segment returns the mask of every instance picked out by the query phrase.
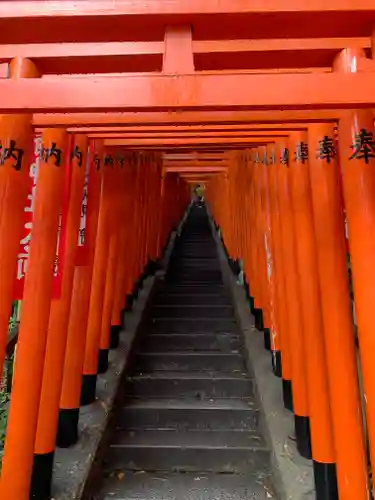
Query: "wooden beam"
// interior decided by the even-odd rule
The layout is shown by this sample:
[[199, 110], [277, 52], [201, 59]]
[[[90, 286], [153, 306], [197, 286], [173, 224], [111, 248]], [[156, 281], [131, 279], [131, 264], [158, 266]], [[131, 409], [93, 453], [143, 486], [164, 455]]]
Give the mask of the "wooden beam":
[[[234, 131], [222, 132], [221, 131], [215, 132], [210, 131], [208, 132], [202, 131], [190, 132], [166, 132], [136, 133], [127, 134], [121, 133], [109, 133], [105, 132], [99, 133], [89, 133], [87, 134], [89, 138], [98, 139], [116, 139], [133, 140], [137, 139], [141, 140], [146, 139], [169, 139], [192, 138], [190, 139], [199, 138], [236, 138], [257, 137], [265, 135], [265, 131], [261, 130], [247, 131], [242, 130], [238, 131]], [[272, 135], [276, 137], [284, 137], [288, 135], [287, 131], [278, 131], [274, 132], [272, 131]], [[267, 133], [271, 133], [268, 129]]]
[[0, 15], [9, 19], [19, 17], [23, 18], [48, 17], [66, 17], [70, 18], [86, 16], [127, 16], [142, 15], [151, 16], [155, 15], [234, 14], [240, 13], [249, 14], [253, 13], [304, 12], [355, 12], [362, 11], [370, 13], [374, 12], [374, 5], [372, 0], [358, 0], [354, 1], [332, 0], [328, 3], [324, 0], [316, 0], [312, 3], [308, 0], [269, 0], [265, 4], [263, 0], [246, 1], [242, 0], [207, 0], [203, 3], [199, 0], [171, 0], [167, 2], [151, 0], [118, 0], [111, 2], [104, 0], [79, 0], [63, 0], [51, 2], [41, 2], [37, 0], [29, 0], [23, 1], [3, 0], [0, 5]]
[[[42, 75], [55, 74], [96, 73], [161, 71], [162, 59], [165, 53], [164, 73], [173, 73], [170, 60], [172, 54], [171, 41], [176, 41], [166, 32], [165, 41], [142, 42], [59, 43], [19, 44], [0, 44], [0, 62], [7, 62], [16, 57], [32, 58]], [[192, 72], [194, 65], [192, 53], [195, 54], [199, 70], [230, 68], [234, 66], [244, 69], [282, 67], [289, 64], [289, 60], [293, 61], [295, 66], [307, 69], [307, 65], [320, 66], [332, 65], [331, 59], [341, 50], [347, 48], [370, 48], [371, 42], [369, 37], [361, 37], [347, 38], [336, 38], [278, 39], [244, 40], [204, 40], [186, 41], [186, 50], [191, 49], [186, 57], [187, 62], [184, 71], [180, 65], [178, 73]], [[178, 44], [178, 65], [182, 63], [181, 50], [183, 37]]]
[[[165, 50], [165, 42], [161, 41], [141, 42], [111, 42], [89, 43], [45, 43], [23, 44], [0, 44], [0, 61], [7, 62], [16, 57], [32, 58], [38, 65], [39, 59], [77, 58], [94, 57], [98, 58], [118, 56], [142, 56], [163, 55]], [[342, 37], [340, 38], [315, 38], [293, 39], [265, 39], [255, 40], [251, 39], [239, 40], [192, 40], [192, 50], [194, 54], [243, 52], [288, 51], [313, 50], [328, 50], [350, 48], [371, 48], [371, 37]]]
[[74, 113], [70, 114], [56, 113], [34, 114], [33, 119], [33, 127], [90, 127], [94, 126], [99, 127], [110, 126], [114, 127], [125, 126], [178, 126], [185, 125], [189, 126], [228, 125], [246, 124], [276, 127], [283, 126], [290, 127], [293, 123], [298, 128], [301, 123], [316, 122], [335, 122], [341, 115], [340, 110], [280, 110], [251, 112], [247, 111], [187, 111], [183, 113], [178, 111], [166, 112], [143, 112], [135, 113], [131, 112], [119, 113]]
[[265, 136], [263, 135], [258, 137], [220, 138], [221, 137], [203, 138], [185, 138], [165, 139], [161, 138], [155, 139], [135, 139], [131, 140], [125, 139], [104, 139], [104, 145], [110, 147], [119, 147], [119, 146], [131, 148], [135, 148], [152, 147], [156, 146], [161, 147], [177, 147], [186, 146], [195, 147], [200, 145], [209, 146], [207, 147], [221, 145], [226, 148], [229, 145], [249, 145], [251, 144], [258, 145], [270, 143], [275, 141], [275, 136]]
[[227, 171], [227, 167], [212, 167], [208, 166], [202, 167], [196, 167], [176, 166], [166, 166], [166, 171], [169, 172], [173, 172], [186, 174], [190, 173], [195, 175], [199, 175], [211, 173], [218, 173]]
[[106, 111], [191, 110], [250, 109], [255, 110], [325, 108], [337, 108], [344, 109], [365, 107], [370, 108], [375, 106], [375, 72], [343, 74], [253, 75], [240, 74], [226, 75], [215, 74], [174, 76], [149, 74], [141, 76], [87, 79], [57, 80], [34, 79], [0, 80], [0, 113], [12, 112], [25, 113], [47, 111], [77, 112], [82, 111]]
[[[240, 124], [214, 125], [209, 124], [205, 125], [169, 125], [149, 126], [123, 126], [113, 127], [104, 125], [100, 127], [95, 126], [91, 127], [68, 127], [67, 132], [76, 134], [117, 133], [121, 133], [125, 136], [136, 133], [140, 135], [148, 133], [157, 133], [161, 134], [170, 133], [205, 133], [212, 132], [216, 133], [233, 132], [248, 132], [262, 130], [266, 130], [274, 132], [282, 132], [288, 130], [296, 131], [307, 128], [306, 124], [297, 125], [283, 124], [276, 125], [270, 124]], [[36, 127], [35, 132], [40, 132], [44, 129], [41, 127]]]
[[288, 38], [334, 36], [369, 36], [369, 30], [375, 23], [375, 12], [373, 0], [316, 0], [312, 2], [308, 0], [256, 0], [252, 1], [238, 0], [171, 0], [117, 0], [111, 2], [107, 0], [59, 0], [48, 2], [38, 0], [30, 1], [0, 1], [0, 43], [30, 43], [40, 41], [51, 41], [62, 42], [71, 40], [73, 32], [75, 41], [102, 41], [104, 32], [107, 39], [113, 41], [126, 40], [162, 40], [165, 26], [172, 24], [192, 24], [195, 39], [231, 39], [248, 37], [250, 26], [252, 38]]

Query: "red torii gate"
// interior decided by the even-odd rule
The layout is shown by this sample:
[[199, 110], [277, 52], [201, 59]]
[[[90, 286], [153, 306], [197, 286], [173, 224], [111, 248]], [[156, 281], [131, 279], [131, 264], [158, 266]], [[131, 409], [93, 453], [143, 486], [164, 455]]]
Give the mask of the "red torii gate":
[[[375, 216], [370, 209], [375, 199], [372, 110], [375, 104], [375, 65], [364, 53], [374, 43], [375, 9], [371, 0], [322, 2], [272, 0], [265, 2], [176, 0], [169, 2], [118, 0], [114, 6], [105, 1], [83, 1], [79, 3], [67, 1], [50, 4], [33, 1], [0, 3], [0, 62], [11, 63], [11, 78], [0, 79], [1, 145], [9, 152], [0, 182], [5, 222], [0, 234], [4, 237], [11, 224], [20, 225], [23, 194], [15, 190], [9, 147], [26, 147], [33, 127], [42, 129], [45, 165], [53, 165], [53, 145], [63, 153], [61, 161], [65, 162], [67, 132], [74, 135], [74, 146], [87, 151], [86, 135], [94, 139], [94, 153], [103, 158], [103, 146], [121, 152], [145, 151], [136, 161], [153, 169], [147, 185], [155, 198], [168, 181], [178, 188], [177, 175], [189, 182], [207, 181], [208, 195], [236, 253], [245, 250], [252, 261], [255, 248], [233, 242], [240, 226], [232, 227], [217, 203], [223, 187], [229, 188], [226, 209], [231, 212], [230, 198], [238, 209], [252, 197], [255, 215], [250, 213], [250, 227], [262, 225], [262, 195], [270, 190], [272, 218], [277, 204], [271, 192], [279, 193], [289, 232], [264, 233], [285, 243], [298, 230], [296, 257], [301, 274], [311, 269], [314, 258], [313, 216], [309, 204], [309, 178], [300, 173], [299, 158], [291, 158], [290, 175], [285, 173], [276, 154], [278, 180], [259, 168], [258, 159], [289, 148], [294, 153], [305, 142], [313, 151], [324, 137], [333, 138], [333, 124], [339, 123], [339, 144], [353, 268], [372, 457], [374, 463], [375, 391], [372, 362], [374, 320], [371, 313], [375, 292], [366, 283], [374, 281]], [[302, 274], [313, 288], [301, 288], [301, 325], [317, 334], [309, 356], [304, 374], [308, 384], [310, 413], [299, 413], [295, 407], [296, 421], [305, 425], [310, 416], [317, 485], [323, 476], [329, 485], [336, 482], [335, 464], [341, 500], [365, 500], [367, 489], [362, 435], [350, 328], [339, 316], [348, 319], [343, 306], [328, 300], [329, 279], [315, 273], [313, 278]], [[27, 499], [37, 422], [46, 336], [36, 334], [48, 328], [48, 260], [54, 257], [63, 174], [41, 174], [37, 204], [40, 211], [34, 222], [40, 236], [33, 241], [33, 247], [48, 252], [31, 259], [21, 330], [21, 339], [0, 490], [1, 499]], [[334, 180], [312, 154], [309, 159], [315, 181], [312, 204], [325, 214], [327, 226], [336, 229], [328, 247], [342, 264], [343, 252], [334, 216], [337, 203]], [[194, 160], [200, 175], [180, 160], [162, 170], [169, 161], [147, 155], [147, 150], [171, 152], [177, 150], [215, 152], [229, 167], [207, 165]], [[160, 246], [160, 236], [152, 232], [150, 205], [138, 218], [142, 229], [152, 233], [151, 245], [145, 238], [141, 259], [132, 263], [134, 278], [140, 273], [147, 248]], [[106, 248], [106, 225], [99, 226], [96, 243], [103, 251], [93, 265], [95, 291], [104, 283], [98, 270], [107, 256], [116, 254], [116, 245]], [[268, 315], [267, 280], [248, 265], [257, 303]], [[309, 314], [307, 306], [314, 302], [317, 318], [322, 310], [316, 293], [318, 280], [321, 286], [324, 326], [331, 325], [330, 337], [325, 339]], [[96, 330], [91, 351], [86, 357], [84, 376], [96, 377], [96, 347], [105, 352], [106, 345], [98, 342]], [[344, 279], [334, 262], [322, 267], [337, 285], [336, 298], [345, 292]], [[33, 353], [34, 380], [25, 396], [27, 356]], [[14, 251], [0, 254], [1, 271], [16, 259], [18, 240], [14, 238]], [[361, 139], [366, 139], [368, 151], [353, 165], [350, 159]], [[284, 188], [287, 184], [303, 218], [295, 220]], [[291, 345], [283, 343], [274, 338], [273, 352], [286, 358]], [[0, 291], [0, 310], [9, 311], [9, 292]], [[77, 157], [72, 166], [78, 194], [85, 179], [77, 174]], [[315, 199], [318, 191], [325, 181], [329, 187], [330, 198]], [[273, 300], [287, 307], [277, 293], [278, 282], [269, 284]], [[325, 341], [329, 366], [327, 372], [319, 358]], [[87, 311], [91, 331], [97, 329], [98, 316]], [[117, 183], [106, 173], [105, 190], [109, 193]], [[134, 182], [144, 198], [146, 187], [136, 174]], [[317, 226], [318, 245], [330, 235]], [[292, 380], [296, 388], [299, 379], [283, 372], [284, 383]], [[333, 421], [332, 430], [329, 421], [327, 380]], [[253, 261], [262, 267], [264, 258], [262, 251]], [[270, 322], [267, 326], [280, 334], [284, 329]], [[248, 192], [240, 185], [241, 174], [247, 179]], [[45, 440], [52, 449], [42, 455], [53, 456], [54, 442]], [[227, 159], [227, 150], [243, 150]], [[281, 257], [280, 262], [292, 273], [290, 264]], [[235, 186], [241, 194], [240, 198], [231, 197]], [[108, 200], [99, 207], [108, 215]], [[39, 294], [43, 301], [37, 305], [32, 297]], [[308, 397], [294, 388], [294, 397]], [[342, 358], [334, 351], [339, 340]], [[6, 195], [4, 186], [9, 182], [12, 188]], [[346, 406], [339, 400], [345, 390]], [[2, 278], [9, 288], [10, 275]], [[163, 233], [171, 220], [164, 220]], [[73, 32], [75, 43], [68, 43]]]

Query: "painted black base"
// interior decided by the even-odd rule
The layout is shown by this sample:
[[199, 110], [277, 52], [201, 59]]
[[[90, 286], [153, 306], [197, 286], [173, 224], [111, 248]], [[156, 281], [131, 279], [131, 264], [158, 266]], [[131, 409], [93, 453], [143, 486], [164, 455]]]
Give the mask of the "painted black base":
[[292, 387], [292, 383], [291, 381], [286, 379], [282, 379], [283, 395], [283, 397], [284, 407], [290, 411], [293, 412], [293, 406]]
[[254, 313], [255, 308], [254, 299], [250, 294], [249, 299], [249, 306], [250, 310], [254, 317], [255, 314]]
[[245, 280], [244, 285], [244, 287], [246, 295], [247, 300], [249, 300], [250, 294], [250, 289], [248, 284]]
[[104, 372], [105, 374], [108, 369], [109, 364], [108, 357], [109, 353], [109, 349], [99, 349], [98, 362], [98, 374], [103, 374]]
[[160, 265], [159, 261], [155, 260], [150, 260], [150, 261], [148, 265], [148, 276], [154, 276], [160, 267]]
[[78, 439], [79, 408], [72, 409], [59, 409], [58, 425], [58, 429], [56, 441], [56, 445], [61, 448], [67, 448], [77, 443]]
[[120, 333], [122, 329], [122, 326], [120, 325], [111, 325], [110, 334], [110, 349], [114, 349], [118, 348], [120, 340]]
[[96, 392], [97, 374], [93, 374], [87, 375], [84, 374], [82, 377], [81, 401], [81, 406], [92, 404], [95, 400], [96, 396]]
[[143, 288], [144, 284], [145, 276], [143, 273], [138, 280], [137, 288], [138, 292], [137, 298], [138, 296], [139, 298], [139, 292], [144, 289]]
[[121, 327], [124, 331], [125, 327], [125, 322], [126, 314], [127, 310], [126, 307], [122, 309], [120, 314], [121, 318]]
[[264, 348], [269, 351], [271, 351], [271, 335], [270, 330], [269, 328], [265, 328], [263, 329], [264, 339]]
[[255, 328], [260, 331], [264, 330], [263, 313], [262, 309], [256, 308], [255, 309], [254, 307], [253, 312], [255, 323]]
[[272, 354], [272, 370], [275, 376], [279, 377], [280, 379], [282, 376], [282, 360], [281, 351], [272, 351], [271, 356]]
[[134, 302], [134, 298], [133, 294], [127, 294], [126, 297], [125, 305], [125, 309], [126, 311], [130, 311], [132, 308]]
[[30, 488], [30, 499], [43, 500], [50, 500], [51, 496], [51, 492], [54, 457], [54, 451], [44, 454], [34, 454], [33, 467]]
[[336, 463], [321, 463], [314, 460], [313, 463], [314, 474], [314, 478], [316, 494], [316, 498], [320, 500], [338, 500], [339, 498], [337, 482], [336, 467]]
[[312, 457], [311, 441], [310, 426], [310, 421], [308, 416], [302, 416], [294, 415], [294, 423], [297, 449], [301, 456], [307, 459], [311, 459]]

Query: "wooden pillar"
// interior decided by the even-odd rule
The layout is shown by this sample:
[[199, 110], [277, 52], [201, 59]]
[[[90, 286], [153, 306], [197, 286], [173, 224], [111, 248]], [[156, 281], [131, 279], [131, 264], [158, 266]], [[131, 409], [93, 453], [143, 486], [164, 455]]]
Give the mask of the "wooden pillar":
[[[286, 324], [288, 328], [287, 337], [282, 336], [283, 380], [283, 397], [285, 407], [294, 412], [294, 424], [297, 448], [300, 454], [306, 458], [311, 458], [310, 422], [309, 416], [305, 349], [302, 322], [301, 302], [298, 279], [296, 247], [296, 238], [291, 200], [291, 191], [290, 148], [288, 139], [278, 140], [276, 147], [277, 161], [276, 165], [277, 181], [277, 195], [280, 212], [281, 252], [281, 266], [284, 278], [285, 289]], [[289, 366], [291, 371], [286, 372]]]
[[22, 309], [22, 320], [20, 327], [12, 395], [10, 406], [0, 488], [0, 497], [5, 500], [25, 500], [29, 498], [30, 483], [33, 461], [39, 404], [42, 385], [42, 381], [53, 280], [53, 270], [56, 253], [59, 219], [62, 201], [67, 139], [65, 131], [61, 129], [46, 129], [42, 135], [42, 159], [39, 168], [35, 200], [35, 205], [30, 253]]
[[98, 373], [105, 373], [108, 368], [108, 357], [110, 345], [111, 323], [116, 282], [117, 260], [119, 247], [120, 229], [120, 207], [121, 199], [124, 195], [124, 188], [123, 184], [124, 172], [124, 162], [122, 158], [119, 158], [112, 174], [111, 202], [109, 226], [109, 245], [105, 284], [103, 306], [101, 321], [101, 331], [99, 347], [98, 369]]
[[31, 489], [31, 495], [39, 500], [48, 500], [51, 495], [51, 485], [57, 429], [58, 415], [66, 346], [68, 324], [70, 307], [81, 210], [82, 195], [84, 186], [87, 146], [87, 138], [83, 135], [78, 135], [72, 138], [70, 151], [72, 151], [71, 170], [67, 176], [65, 184], [69, 201], [67, 212], [65, 238], [61, 293], [59, 297], [52, 300], [48, 329], [48, 335], [45, 358], [42, 389], [38, 418], [38, 423], [34, 455], [34, 464]]
[[104, 161], [102, 187], [100, 202], [99, 217], [95, 245], [95, 249], [90, 297], [85, 350], [82, 380], [82, 384], [81, 405], [87, 405], [95, 402], [98, 370], [99, 349], [106, 277], [106, 273], [109, 250], [110, 226], [112, 202], [112, 193], [114, 161], [112, 154], [105, 154]]
[[299, 277], [299, 289], [301, 300], [302, 320], [306, 359], [312, 446], [312, 455], [314, 467], [315, 485], [317, 498], [324, 500], [334, 500], [338, 498], [337, 487], [335, 457], [333, 444], [332, 425], [329, 401], [328, 381], [324, 341], [322, 316], [319, 289], [315, 240], [308, 159], [308, 145], [306, 132], [291, 132], [291, 181], [292, 204], [296, 241], [297, 266]]
[[[29, 174], [33, 148], [33, 131], [31, 122], [32, 116], [25, 114], [20, 115], [9, 114], [1, 116], [0, 121], [0, 217], [0, 241], [4, 243], [0, 245], [0, 373], [3, 373], [3, 365], [6, 345], [8, 337], [9, 318], [12, 308], [14, 285], [17, 269], [17, 260], [24, 221], [24, 210], [32, 211], [32, 200], [28, 200]], [[11, 61], [9, 68], [11, 79], [38, 77], [39, 75], [35, 66], [30, 60], [17, 58]], [[21, 260], [20, 275], [25, 276], [23, 265], [26, 261]]]
[[[339, 122], [338, 133], [340, 159], [346, 215], [348, 224], [349, 244], [359, 342], [360, 357], [364, 388], [368, 434], [371, 462], [375, 464], [375, 375], [373, 359], [373, 353], [375, 349], [375, 339], [374, 335], [375, 323], [373, 312], [375, 300], [375, 289], [373, 285], [375, 278], [375, 178], [374, 174], [375, 160], [374, 118], [371, 110], [351, 110], [342, 114]], [[358, 66], [358, 62], [363, 56], [363, 51], [351, 49], [345, 49], [335, 61], [334, 70], [344, 72], [355, 72]], [[356, 382], [355, 378], [352, 383]]]
[[354, 330], [351, 309], [346, 256], [345, 230], [341, 199], [339, 176], [332, 124], [310, 124], [309, 129], [309, 150], [311, 151], [309, 163], [312, 189], [312, 197], [318, 262], [319, 280], [324, 328], [325, 349], [327, 362], [329, 389], [337, 467], [337, 475], [340, 500], [349, 500], [353, 498], [364, 500], [368, 499], [368, 481], [360, 396], [359, 391]]
[[92, 279], [93, 263], [98, 220], [102, 173], [103, 147], [99, 141], [94, 141], [89, 148], [89, 167], [87, 191], [86, 222], [83, 230], [84, 240], [84, 246], [79, 249], [81, 255], [77, 255], [76, 266], [74, 271], [73, 286], [69, 318], [63, 378], [61, 392], [57, 439], [57, 446], [62, 447], [68, 447], [76, 443], [78, 436], [78, 428], [83, 365], [90, 295]]

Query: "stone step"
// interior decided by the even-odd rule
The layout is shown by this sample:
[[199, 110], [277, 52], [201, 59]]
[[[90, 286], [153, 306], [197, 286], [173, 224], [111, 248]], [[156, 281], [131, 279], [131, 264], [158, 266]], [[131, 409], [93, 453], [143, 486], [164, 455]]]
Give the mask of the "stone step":
[[252, 400], [232, 399], [212, 399], [200, 401], [193, 399], [136, 399], [128, 401], [119, 414], [117, 428], [130, 430], [139, 429], [172, 429], [185, 431], [190, 430], [248, 430], [254, 431], [258, 429], [259, 421], [259, 414], [256, 403]]
[[144, 430], [140, 431], [117, 431], [116, 443], [111, 444], [108, 455], [108, 461], [117, 467], [129, 470], [158, 471], [191, 471], [225, 473], [244, 473], [251, 470], [266, 471], [270, 454], [260, 433], [245, 431], [197, 431], [177, 432], [173, 430]]
[[213, 371], [225, 373], [229, 373], [238, 372], [246, 374], [246, 367], [244, 359], [240, 354], [224, 353], [206, 353], [208, 352], [193, 353], [177, 352], [173, 353], [161, 352], [164, 347], [160, 345], [159, 352], [153, 353], [138, 353], [135, 360], [136, 373], [151, 373], [155, 371], [195, 371], [208, 372]]
[[156, 305], [152, 307], [150, 314], [152, 315], [153, 319], [165, 318], [170, 319], [175, 318], [183, 320], [183, 319], [198, 318], [233, 318], [234, 313], [234, 309], [232, 305], [208, 305], [202, 304], [193, 306], [185, 304], [181, 305], [166, 305], [160, 306]]
[[181, 321], [175, 318], [153, 318], [150, 322], [145, 324], [149, 332], [156, 333], [197, 333], [201, 332], [208, 333], [238, 333], [239, 329], [235, 318], [188, 318], [190, 319], [185, 318]]
[[105, 486], [99, 496], [93, 498], [93, 500], [267, 500], [276, 499], [271, 482], [268, 478], [268, 474], [260, 471], [256, 473], [236, 474], [190, 473], [135, 472], [119, 471], [111, 471], [111, 477], [107, 479]]
[[199, 400], [217, 398], [252, 398], [254, 395], [254, 389], [252, 381], [247, 376], [240, 373], [225, 374], [212, 372], [213, 373], [185, 372], [156, 372], [152, 374], [134, 375], [128, 378], [126, 386], [126, 390], [128, 394], [135, 397], [150, 398], [158, 397], [159, 398], [186, 398]]
[[145, 336], [142, 342], [141, 347], [142, 352], [156, 352], [162, 347], [164, 352], [178, 352], [182, 351], [189, 352], [212, 351], [225, 353], [229, 352], [237, 354], [243, 349], [243, 342], [240, 337], [232, 334], [211, 334], [207, 333], [189, 334], [155, 334]]

